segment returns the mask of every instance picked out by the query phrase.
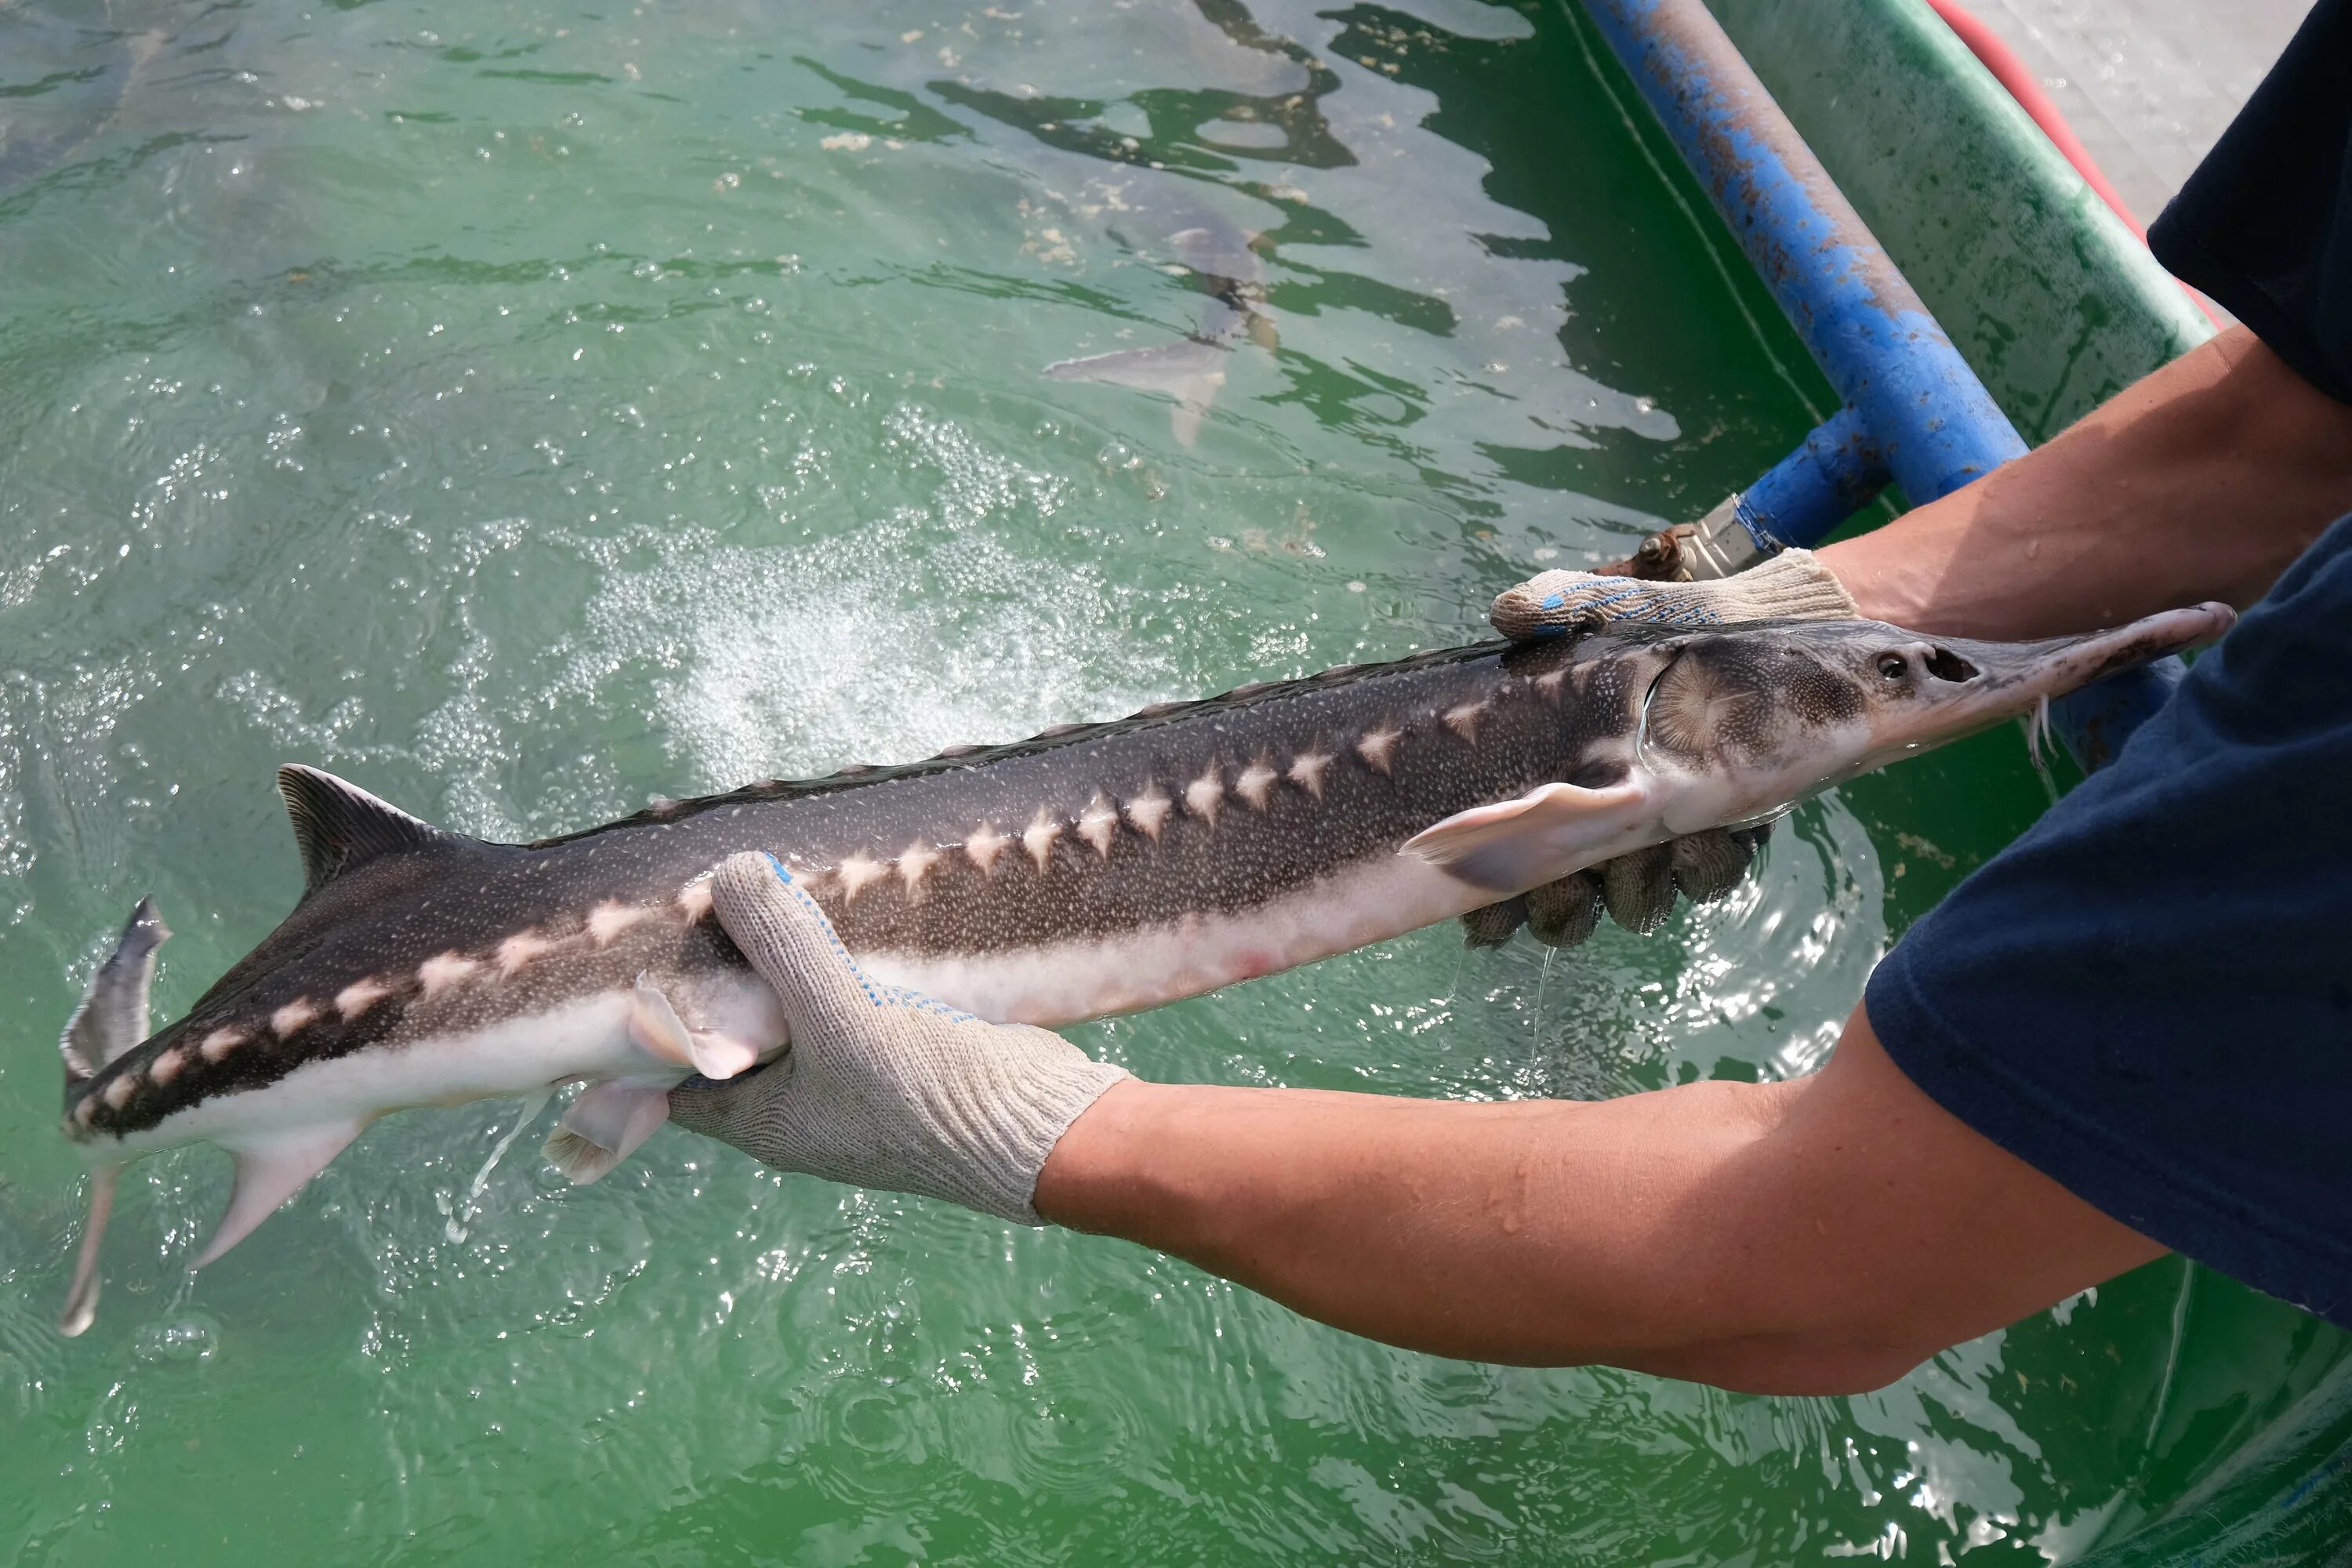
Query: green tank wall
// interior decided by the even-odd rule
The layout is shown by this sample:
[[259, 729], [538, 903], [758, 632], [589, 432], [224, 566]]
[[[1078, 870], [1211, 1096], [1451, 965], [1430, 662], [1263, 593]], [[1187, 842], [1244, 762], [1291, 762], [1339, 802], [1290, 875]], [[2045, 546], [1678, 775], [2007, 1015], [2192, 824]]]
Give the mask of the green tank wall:
[[[2213, 324], [2094, 194], [1999, 84], [1922, 0], [1707, 0], [1724, 26], [2026, 438], [2042, 442], [2127, 384], [2213, 335]], [[2184, 1324], [2179, 1353], [2185, 1383], [2227, 1382], [2235, 1368], [2294, 1364], [2299, 1375], [2242, 1389], [2248, 1421], [2223, 1445], [2185, 1429], [2150, 1432], [2149, 1494], [2119, 1514], [2084, 1563], [2111, 1568], [2213, 1563], [2352, 1564], [2352, 1338], [2201, 1270], [2191, 1291], [2202, 1325]], [[2231, 1403], [2226, 1390], [2207, 1386], [2181, 1403], [2191, 1407]], [[2204, 1342], [2225, 1322], [2228, 1345]]]
[[1725, 27], [2028, 441], [2042, 441], [2123, 387], [2211, 335], [2212, 324], [2079, 177], [2013, 100], [1922, 0], [1709, 0]]

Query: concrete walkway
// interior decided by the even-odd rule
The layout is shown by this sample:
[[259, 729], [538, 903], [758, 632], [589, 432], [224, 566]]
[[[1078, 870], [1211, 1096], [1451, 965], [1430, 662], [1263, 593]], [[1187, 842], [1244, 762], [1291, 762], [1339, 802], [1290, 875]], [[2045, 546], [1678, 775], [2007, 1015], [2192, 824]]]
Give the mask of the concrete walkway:
[[2277, 57], [2308, 9], [2308, 0], [1967, 0], [1970, 6], [2025, 58], [2143, 225], [2152, 220], [2231, 121]]

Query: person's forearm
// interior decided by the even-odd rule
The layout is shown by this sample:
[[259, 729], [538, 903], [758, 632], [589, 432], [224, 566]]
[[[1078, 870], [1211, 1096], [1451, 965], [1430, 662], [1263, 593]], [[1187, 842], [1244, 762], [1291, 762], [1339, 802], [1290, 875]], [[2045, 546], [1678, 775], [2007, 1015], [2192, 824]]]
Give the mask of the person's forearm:
[[1046, 1220], [1171, 1251], [1330, 1324], [1391, 1343], [1457, 1357], [1538, 1364], [1604, 1363], [1759, 1392], [1844, 1392], [1883, 1385], [1936, 1350], [2007, 1322], [2160, 1252], [1940, 1110], [1893, 1066], [1858, 1013], [1828, 1069], [1785, 1084], [1702, 1083], [1598, 1102], [1456, 1103], [1312, 1091], [1118, 1083], [1076, 1120], [1045, 1162], [1034, 1204]]
[[2128, 389], [2043, 447], [1969, 486], [1870, 533], [1819, 552], [1867, 616], [1927, 632], [2011, 638], [2084, 631], [2204, 599], [2252, 604], [2327, 523], [2352, 509], [2352, 410], [2312, 387], [2242, 328], [2230, 331]]
[[[1685, 1194], [1714, 1186], [1708, 1173], [1737, 1159], [1775, 1116], [1787, 1088], [1711, 1083], [1607, 1102], [1450, 1103], [1365, 1095], [1133, 1082], [1107, 1092], [1057, 1145], [1037, 1184], [1035, 1205], [1049, 1220], [1171, 1250], [1320, 1320], [1385, 1342], [1455, 1356], [1511, 1363], [1641, 1364], [1645, 1352], [1715, 1337], [1726, 1302], [1710, 1297], [1706, 1231], [1673, 1212]], [[1764, 1304], [1747, 1302], [1738, 1315], [1743, 1331], [1757, 1328]]]

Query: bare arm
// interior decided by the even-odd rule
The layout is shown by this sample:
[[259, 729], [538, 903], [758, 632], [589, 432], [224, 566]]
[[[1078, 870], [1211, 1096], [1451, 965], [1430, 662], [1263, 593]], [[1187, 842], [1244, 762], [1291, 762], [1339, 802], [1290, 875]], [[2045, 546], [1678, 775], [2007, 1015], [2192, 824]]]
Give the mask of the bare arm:
[[1045, 1163], [1034, 1201], [1046, 1219], [1171, 1251], [1326, 1322], [1382, 1341], [1456, 1357], [1538, 1364], [1605, 1363], [1758, 1392], [1837, 1393], [1883, 1385], [1941, 1348], [2001, 1325], [2161, 1254], [2162, 1248], [2095, 1210], [1940, 1110], [1893, 1067], [1857, 1010], [1830, 1067], [1813, 1077], [1776, 1084], [1702, 1083], [1600, 1102], [1451, 1103], [1329, 1092], [1120, 1083], [1076, 1120]]
[[2231, 330], [2121, 394], [2049, 443], [1981, 480], [1870, 533], [1819, 552], [1867, 616], [1924, 631], [2003, 638], [2053, 635], [2111, 626], [2160, 609], [2217, 597], [2242, 607], [2259, 596], [2330, 521], [2352, 510], [2352, 408], [2319, 393], [2243, 328]]

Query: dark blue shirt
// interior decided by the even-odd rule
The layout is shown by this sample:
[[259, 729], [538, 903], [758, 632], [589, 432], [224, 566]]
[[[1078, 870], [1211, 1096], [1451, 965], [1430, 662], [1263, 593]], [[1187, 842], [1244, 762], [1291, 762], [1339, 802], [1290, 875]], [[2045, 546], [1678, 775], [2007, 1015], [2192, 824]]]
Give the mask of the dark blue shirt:
[[[2352, 517], [2333, 526], [2188, 678], [2120, 754], [1911, 930], [1870, 979], [1866, 1008], [1893, 1060], [1941, 1106], [2107, 1214], [2180, 1253], [2352, 1328]], [[2159, 258], [2232, 311], [2314, 385], [2352, 402], [2352, 0], [2321, 0], [2280, 64], [2151, 233]]]
[[2338, 400], [2352, 403], [2352, 6], [2342, 0], [2319, 0], [2279, 61], [2220, 142], [2149, 230], [2149, 246], [2169, 270], [2222, 304], [2301, 375]]

